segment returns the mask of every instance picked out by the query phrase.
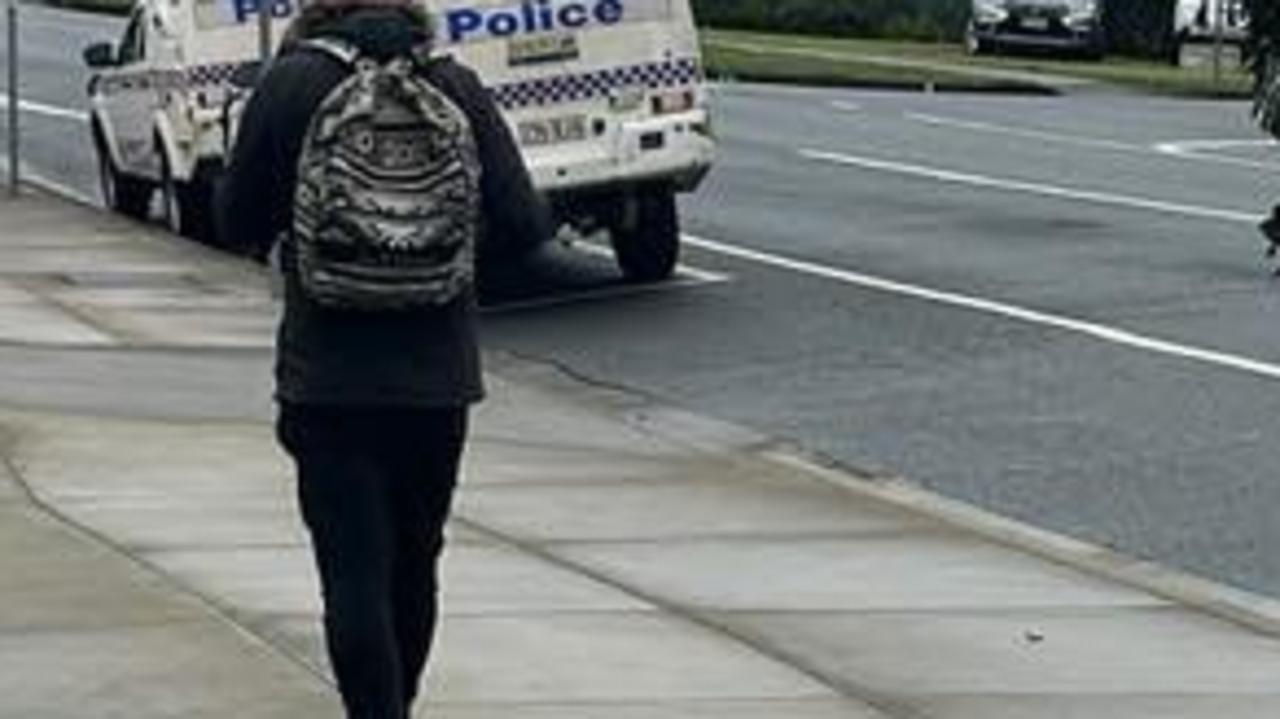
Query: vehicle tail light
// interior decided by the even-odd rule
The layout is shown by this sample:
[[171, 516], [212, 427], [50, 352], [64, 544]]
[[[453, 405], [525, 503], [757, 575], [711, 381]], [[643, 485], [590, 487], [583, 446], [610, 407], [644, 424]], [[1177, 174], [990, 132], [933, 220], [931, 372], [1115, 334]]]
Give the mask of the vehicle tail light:
[[669, 93], [657, 94], [651, 97], [653, 113], [657, 115], [675, 114], [692, 110], [696, 103], [696, 94], [691, 90]]

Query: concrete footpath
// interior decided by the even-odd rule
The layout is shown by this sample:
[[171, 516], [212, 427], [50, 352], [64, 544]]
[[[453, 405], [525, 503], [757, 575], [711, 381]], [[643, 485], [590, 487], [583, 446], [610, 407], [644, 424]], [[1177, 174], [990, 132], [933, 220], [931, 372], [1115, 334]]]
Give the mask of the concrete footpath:
[[[421, 715], [446, 719], [1185, 719], [1273, 719], [1280, 715], [1280, 627], [1275, 605], [984, 515], [896, 483], [828, 469], [750, 432], [581, 382], [534, 362], [491, 357], [491, 400], [480, 408], [444, 572], [446, 616]], [[339, 717], [320, 638], [316, 584], [305, 535], [294, 513], [290, 469], [274, 446], [266, 400], [237, 417], [202, 419], [160, 409], [134, 413], [51, 401], [19, 387], [0, 394], [0, 718], [289, 719]], [[229, 353], [268, 365], [275, 312], [262, 271], [92, 210], [35, 195], [0, 204], [0, 359], [30, 348], [107, 358]], [[114, 365], [103, 359], [103, 377], [81, 377], [87, 395]]]

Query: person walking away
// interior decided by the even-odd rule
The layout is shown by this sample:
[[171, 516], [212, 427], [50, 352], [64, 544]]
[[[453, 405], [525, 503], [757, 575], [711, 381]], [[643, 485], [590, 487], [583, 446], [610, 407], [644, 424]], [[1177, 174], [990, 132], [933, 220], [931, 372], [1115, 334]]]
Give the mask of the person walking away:
[[[1254, 115], [1261, 128], [1275, 138], [1280, 140], [1280, 5], [1273, 0], [1245, 0], [1246, 15], [1249, 19], [1249, 33], [1246, 46], [1255, 74], [1255, 92]], [[1268, 256], [1273, 257], [1280, 253], [1280, 204], [1277, 204], [1260, 227], [1269, 242]]]
[[[1280, 140], [1280, 44], [1274, 45], [1269, 41], [1263, 41], [1259, 47], [1259, 56], [1254, 59], [1257, 79], [1254, 114], [1261, 128], [1275, 138]], [[1274, 257], [1280, 253], [1280, 203], [1272, 209], [1270, 216], [1260, 224], [1260, 228], [1269, 242], [1268, 257]]]
[[432, 21], [420, 7], [396, 0], [326, 0], [306, 7], [245, 108], [220, 199], [222, 242], [263, 259], [277, 246], [284, 279], [284, 312], [277, 339], [277, 437], [297, 466], [299, 505], [311, 537], [324, 599], [324, 627], [329, 654], [348, 719], [406, 719], [411, 713], [437, 624], [437, 566], [468, 427], [468, 410], [483, 394], [477, 337], [474, 271], [477, 242], [489, 247], [533, 245], [550, 235], [550, 221], [507, 126], [475, 74], [454, 61], [431, 57]]

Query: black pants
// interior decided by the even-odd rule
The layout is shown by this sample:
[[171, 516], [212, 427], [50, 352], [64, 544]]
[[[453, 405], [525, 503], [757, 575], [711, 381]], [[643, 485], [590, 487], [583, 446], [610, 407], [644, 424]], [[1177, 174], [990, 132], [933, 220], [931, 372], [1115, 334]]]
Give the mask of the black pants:
[[324, 598], [324, 624], [329, 654], [349, 719], [407, 719], [429, 654], [437, 619], [437, 562], [444, 545], [443, 530], [450, 508], [467, 429], [466, 408], [438, 410], [315, 407], [282, 405], [277, 430], [280, 441], [298, 465], [300, 507], [311, 535]]

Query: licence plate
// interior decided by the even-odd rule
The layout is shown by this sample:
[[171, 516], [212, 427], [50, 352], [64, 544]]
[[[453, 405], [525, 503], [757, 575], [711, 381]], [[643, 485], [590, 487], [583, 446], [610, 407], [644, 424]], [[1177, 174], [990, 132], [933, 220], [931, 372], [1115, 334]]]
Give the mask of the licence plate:
[[518, 131], [521, 144], [525, 146], [542, 146], [587, 140], [587, 119], [585, 115], [572, 115], [545, 119], [524, 121], [519, 124]]
[[1047, 18], [1023, 18], [1020, 25], [1025, 29], [1033, 31], [1048, 31], [1050, 23]]
[[557, 35], [545, 35], [511, 40], [508, 44], [508, 64], [512, 67], [576, 60], [580, 58], [580, 51], [577, 36], [572, 34], [559, 34]]

